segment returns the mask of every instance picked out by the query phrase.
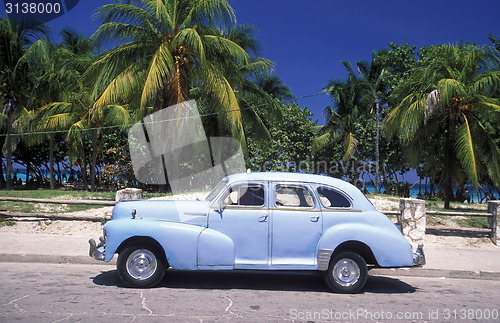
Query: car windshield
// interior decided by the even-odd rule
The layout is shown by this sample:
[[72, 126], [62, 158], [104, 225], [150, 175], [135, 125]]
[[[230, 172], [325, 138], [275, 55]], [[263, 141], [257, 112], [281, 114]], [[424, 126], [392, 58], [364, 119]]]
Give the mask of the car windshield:
[[224, 188], [227, 184], [227, 181], [223, 180], [217, 184], [213, 190], [209, 193], [205, 199], [206, 200], [211, 202]]

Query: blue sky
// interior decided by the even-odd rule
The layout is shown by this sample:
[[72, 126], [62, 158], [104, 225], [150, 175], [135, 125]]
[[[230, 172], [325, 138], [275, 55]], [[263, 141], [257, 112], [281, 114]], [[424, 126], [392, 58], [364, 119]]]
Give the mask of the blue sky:
[[[459, 41], [475, 41], [479, 44], [491, 44], [486, 35], [491, 34], [500, 38], [499, 0], [422, 0], [418, 1], [390, 0], [369, 1], [303, 0], [229, 0], [236, 12], [238, 23], [254, 25], [258, 29], [257, 37], [262, 43], [263, 57], [270, 59], [276, 63], [276, 74], [282, 78], [297, 98], [319, 93], [330, 79], [343, 79], [346, 73], [340, 61], [347, 60], [354, 63], [360, 60], [370, 60], [372, 51], [387, 47], [388, 41], [400, 44], [409, 42], [418, 46], [438, 44], [455, 43]], [[81, 0], [74, 9], [49, 23], [55, 31], [67, 26], [72, 27], [86, 35], [91, 35], [98, 25], [89, 18], [96, 7], [112, 1], [100, 0]], [[330, 98], [324, 94], [298, 101], [299, 105], [309, 107], [320, 124], [324, 123], [322, 112], [325, 107], [331, 104]]]

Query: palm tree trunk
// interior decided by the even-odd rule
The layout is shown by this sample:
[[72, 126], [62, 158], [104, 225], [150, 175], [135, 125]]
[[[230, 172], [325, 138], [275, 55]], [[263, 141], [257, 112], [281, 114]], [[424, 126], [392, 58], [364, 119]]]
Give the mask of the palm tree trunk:
[[[3, 156], [2, 151], [0, 148], [0, 189], [2, 189], [6, 186], [6, 182], [3, 176], [4, 173], [3, 168]], [[0, 145], [1, 148], [3, 145]]]
[[57, 164], [56, 162], [57, 167], [57, 171], [58, 183], [60, 186], [62, 183], [62, 176], [61, 176], [62, 174], [60, 166], [60, 165], [59, 161]]
[[12, 183], [12, 179], [11, 175], [12, 171], [12, 122], [13, 117], [11, 113], [7, 115], [7, 125], [6, 146], [6, 163], [7, 161], [6, 170], [6, 188], [7, 190], [11, 190], [13, 186]]
[[90, 176], [91, 190], [93, 193], [96, 189], [96, 173], [97, 153], [97, 134], [93, 134], [92, 137], [91, 150], [92, 150], [91, 154], [90, 171]]
[[386, 170], [386, 166], [385, 163], [382, 163], [383, 182], [383, 185], [385, 189], [385, 194], [390, 195], [390, 189], [388, 179], [387, 181], [388, 177]]
[[31, 172], [31, 164], [30, 160], [28, 160], [26, 166], [26, 181], [25, 188], [28, 188], [29, 184], [29, 180]]
[[49, 143], [49, 173], [50, 185], [50, 189], [53, 190], [55, 189], [54, 176], [54, 141], [53, 137], [51, 137]]
[[445, 196], [444, 209], [450, 209], [450, 203], [453, 198], [453, 185], [451, 175], [452, 169], [453, 147], [453, 143], [456, 136], [456, 110], [449, 106], [448, 126], [445, 147], [445, 183], [444, 192]]
[[82, 178], [83, 190], [86, 191], [88, 190], [88, 178], [86, 170], [87, 168], [87, 164], [83, 159], [80, 167], [82, 175]]

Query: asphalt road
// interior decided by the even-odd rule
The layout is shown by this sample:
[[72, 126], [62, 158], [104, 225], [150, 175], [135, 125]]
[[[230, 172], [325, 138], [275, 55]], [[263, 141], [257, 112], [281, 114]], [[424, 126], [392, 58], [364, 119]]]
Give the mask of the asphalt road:
[[0, 322], [100, 322], [128, 322], [145, 320], [149, 322], [258, 322], [299, 321], [307, 322], [339, 321], [346, 322], [381, 321], [386, 322], [409, 321], [462, 322], [477, 321], [500, 322], [500, 281], [404, 277], [396, 278], [370, 276], [363, 293], [354, 295], [342, 295], [329, 292], [319, 275], [307, 273], [291, 274], [287, 273], [209, 272], [169, 272], [160, 286], [152, 289], [131, 289], [122, 287], [112, 266], [94, 265], [68, 265], [13, 263], [0, 263]]

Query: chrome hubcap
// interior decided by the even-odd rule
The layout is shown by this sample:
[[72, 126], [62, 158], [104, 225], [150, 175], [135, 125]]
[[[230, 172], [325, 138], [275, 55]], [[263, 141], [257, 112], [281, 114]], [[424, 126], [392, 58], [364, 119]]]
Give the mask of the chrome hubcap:
[[359, 280], [360, 276], [360, 269], [356, 262], [349, 258], [345, 258], [339, 260], [335, 265], [333, 269], [333, 277], [336, 282], [340, 285], [344, 287], [348, 287], [353, 285]]
[[129, 275], [133, 278], [139, 280], [144, 280], [149, 278], [156, 272], [157, 266], [157, 260], [154, 254], [150, 251], [146, 249], [138, 249], [130, 254], [127, 260], [126, 268]]

